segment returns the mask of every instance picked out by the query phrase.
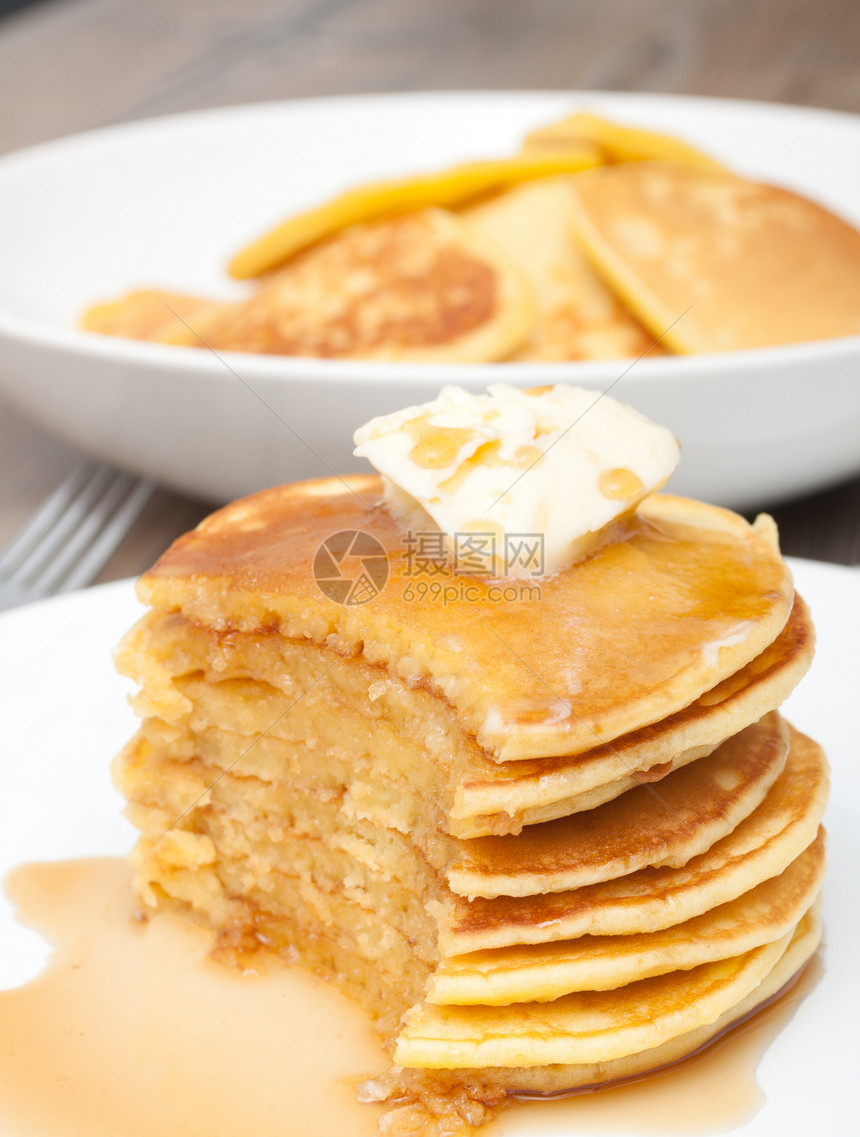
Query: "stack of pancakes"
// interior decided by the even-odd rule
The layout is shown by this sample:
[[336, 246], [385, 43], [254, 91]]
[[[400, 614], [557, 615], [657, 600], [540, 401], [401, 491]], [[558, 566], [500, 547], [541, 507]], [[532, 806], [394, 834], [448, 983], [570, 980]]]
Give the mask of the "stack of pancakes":
[[[827, 767], [819, 746], [791, 729], [775, 711], [810, 664], [814, 633], [765, 517], [752, 526], [729, 512], [665, 494], [645, 499], [622, 538], [556, 575], [505, 583], [457, 575], [446, 563], [420, 563], [382, 503], [379, 478], [314, 481], [268, 490], [226, 507], [176, 543], [140, 582], [140, 596], [152, 608], [119, 649], [119, 666], [140, 682], [141, 731], [117, 759], [116, 776], [141, 837], [135, 854], [137, 894], [142, 912], [179, 905], [216, 930], [219, 955], [242, 959], [259, 949], [310, 965], [335, 981], [371, 1011], [400, 1068], [484, 1100], [510, 1093], [548, 1093], [606, 1082], [654, 1069], [693, 1051], [778, 992], [800, 970], [817, 945]], [[403, 1094], [405, 1073], [375, 1092]], [[321, 548], [331, 562], [324, 582], [318, 579]], [[332, 563], [345, 587], [331, 589]]]

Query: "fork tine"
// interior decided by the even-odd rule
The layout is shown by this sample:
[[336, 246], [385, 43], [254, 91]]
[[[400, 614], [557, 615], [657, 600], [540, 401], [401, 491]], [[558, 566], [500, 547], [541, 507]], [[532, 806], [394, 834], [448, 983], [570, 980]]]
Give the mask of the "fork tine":
[[28, 522], [5, 548], [0, 556], [0, 576], [18, 576], [19, 566], [33, 551], [38, 544], [52, 529], [98, 468], [97, 463], [86, 459], [77, 465], [62, 483], [45, 501]]
[[123, 472], [109, 469], [107, 479], [102, 480], [98, 488], [98, 495], [83, 515], [68, 538], [35, 582], [37, 587], [51, 593], [60, 591], [68, 575], [73, 571], [79, 560], [110, 521], [116, 509], [127, 496], [135, 481], [133, 477]]
[[95, 577], [132, 526], [157, 486], [151, 478], [137, 481], [130, 493], [91, 543], [89, 548], [81, 557], [78, 563], [56, 587], [56, 592], [64, 592], [85, 586]]
[[9, 576], [19, 584], [28, 584], [43, 592], [49, 587], [38, 582], [40, 575], [50, 569], [55, 557], [86, 518], [114, 478], [116, 472], [107, 467], [97, 464], [90, 467], [89, 476], [73, 497], [67, 501], [63, 513], [56, 518], [53, 525], [30, 550]]

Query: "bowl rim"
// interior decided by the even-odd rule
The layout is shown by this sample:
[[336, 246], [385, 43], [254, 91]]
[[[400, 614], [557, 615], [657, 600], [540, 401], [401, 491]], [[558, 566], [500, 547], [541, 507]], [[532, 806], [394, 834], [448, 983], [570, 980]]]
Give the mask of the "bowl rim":
[[[746, 372], [854, 358], [860, 354], [860, 335], [726, 352], [646, 357], [593, 361], [454, 363], [339, 359], [233, 352], [151, 343], [101, 335], [78, 328], [50, 324], [9, 311], [0, 304], [0, 339], [104, 363], [211, 376], [241, 369], [245, 378], [276, 386], [295, 379], [323, 382], [422, 384], [441, 373], [447, 382], [474, 385], [508, 378], [513, 384], [524, 380], [592, 383], [625, 377], [640, 385], [690, 376], [723, 374], [736, 368]], [[738, 113], [752, 112], [784, 118], [826, 121], [856, 130], [860, 142], [860, 115], [828, 108], [726, 97], [643, 92], [515, 88], [368, 93], [315, 96], [245, 103], [178, 112], [99, 127], [40, 142], [0, 156], [0, 191], [5, 177], [82, 145], [104, 145], [133, 134], [182, 129], [227, 118], [253, 117], [261, 113], [277, 115], [294, 110], [336, 110], [339, 105], [438, 102], [583, 99], [598, 103], [632, 103]]]
[[83, 330], [49, 327], [0, 311], [0, 338], [102, 363], [207, 376], [241, 372], [241, 377], [276, 386], [295, 379], [325, 382], [421, 384], [441, 375], [446, 382], [470, 385], [508, 380], [515, 384], [532, 378], [537, 382], [594, 382], [622, 378], [644, 384], [688, 377], [722, 375], [737, 369], [746, 373], [801, 366], [809, 367], [837, 360], [860, 360], [860, 335], [730, 352], [629, 358], [594, 361], [455, 363], [338, 359], [260, 354], [161, 344], [110, 337]]

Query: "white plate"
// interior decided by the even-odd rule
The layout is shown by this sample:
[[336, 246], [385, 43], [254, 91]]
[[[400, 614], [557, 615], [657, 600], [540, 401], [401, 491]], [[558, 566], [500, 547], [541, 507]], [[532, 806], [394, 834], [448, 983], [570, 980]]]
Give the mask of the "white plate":
[[[0, 618], [0, 713], [6, 745], [0, 801], [0, 876], [20, 862], [124, 853], [130, 849], [135, 833], [120, 816], [122, 800], [110, 785], [109, 760], [134, 730], [135, 721], [123, 698], [129, 686], [112, 672], [110, 650], [140, 612], [129, 582], [119, 582], [12, 612]], [[827, 818], [830, 866], [825, 891], [824, 974], [762, 1060], [756, 1077], [768, 1097], [762, 1111], [736, 1131], [754, 1137], [786, 1137], [790, 1134], [832, 1133], [837, 1137], [853, 1131], [850, 1119], [856, 1117], [856, 1009], [860, 1003], [860, 976], [856, 954], [860, 937], [856, 877], [860, 854], [860, 770], [856, 758], [857, 677], [860, 671], [860, 572], [803, 561], [793, 561], [798, 589], [812, 606], [820, 643], [814, 667], [785, 707], [795, 724], [824, 743], [833, 766], [833, 790]], [[7, 901], [0, 911], [0, 986], [10, 986], [35, 973], [47, 954], [39, 937], [14, 923]]]
[[[225, 499], [280, 481], [357, 469], [350, 442], [353, 429], [368, 417], [432, 397], [446, 380], [478, 389], [500, 377], [524, 384], [566, 381], [604, 389], [627, 369], [624, 364], [462, 365], [449, 367], [307, 360], [228, 353], [221, 360], [207, 352], [116, 340], [75, 331], [73, 325], [87, 304], [145, 285], [227, 296], [242, 290], [226, 281], [224, 266], [231, 253], [287, 214], [361, 180], [438, 167], [463, 158], [511, 153], [526, 130], [585, 105], [629, 122], [678, 132], [744, 173], [805, 191], [860, 224], [860, 118], [829, 112], [723, 100], [568, 92], [399, 95], [300, 101], [203, 112], [102, 130], [28, 150], [0, 162], [0, 389], [45, 425], [100, 456], [206, 497]], [[612, 391], [673, 429], [684, 445], [684, 462], [672, 485], [679, 492], [735, 506], [756, 506], [821, 486], [860, 469], [860, 336], [826, 342], [725, 355], [643, 360]]]

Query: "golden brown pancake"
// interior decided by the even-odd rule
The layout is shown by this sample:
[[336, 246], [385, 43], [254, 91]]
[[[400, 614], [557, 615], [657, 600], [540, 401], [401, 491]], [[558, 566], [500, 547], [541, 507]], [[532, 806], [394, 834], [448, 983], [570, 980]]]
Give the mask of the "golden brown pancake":
[[[735, 514], [680, 498], [657, 495], [644, 502], [626, 537], [553, 577], [541, 578], [540, 587], [504, 604], [492, 602], [491, 581], [470, 577], [476, 599], [456, 598], [444, 606], [411, 602], [406, 585], [414, 582], [401, 531], [380, 504], [382, 483], [374, 477], [353, 477], [344, 482], [327, 479], [268, 490], [221, 510], [179, 541], [139, 583], [140, 599], [166, 611], [180, 611], [192, 622], [252, 631], [272, 627], [284, 635], [321, 641], [347, 654], [362, 646], [366, 660], [390, 666], [406, 680], [426, 682], [454, 706], [460, 723], [500, 761], [577, 754], [675, 713], [750, 662], [780, 633], [790, 613], [793, 593], [789, 571], [769, 542]], [[389, 560], [386, 588], [364, 605], [342, 605], [324, 596], [313, 576], [314, 551], [335, 533], [370, 530]]]
[[[470, 1071], [471, 1083], [482, 1086], [487, 1091], [534, 1096], [557, 1093], [579, 1088], [596, 1088], [662, 1069], [696, 1052], [775, 997], [797, 977], [816, 950], [821, 938], [820, 901], [799, 922], [787, 949], [773, 968], [747, 995], [713, 1022], [689, 1031], [655, 1047], [612, 1060], [572, 1065], [563, 1064], [514, 1068], [496, 1067]], [[460, 1081], [456, 1074], [447, 1079], [442, 1072], [433, 1079], [440, 1092], [456, 1087]]]
[[572, 206], [568, 178], [553, 178], [525, 184], [461, 213], [470, 230], [502, 250], [519, 269], [531, 289], [535, 312], [534, 327], [527, 341], [510, 357], [515, 361], [590, 360], [615, 359], [665, 354], [659, 344], [625, 308], [592, 268], [574, 241], [571, 216]]
[[830, 768], [819, 745], [792, 729], [789, 757], [784, 770], [760, 806], [731, 833], [682, 867], [649, 867], [621, 878], [566, 892], [516, 898], [468, 899], [450, 894], [437, 914], [440, 922], [439, 943], [445, 956], [518, 944], [533, 944], [574, 938], [583, 935], [623, 935], [655, 931], [692, 918], [740, 896], [764, 881], [781, 873], [815, 839], [827, 800]]
[[196, 297], [154, 290], [140, 290], [129, 293], [122, 299], [93, 306], [82, 316], [81, 329], [111, 336], [168, 343], [179, 341], [188, 336], [188, 328], [198, 326], [228, 306], [218, 302]]
[[600, 275], [655, 336], [663, 334], [667, 347], [678, 352], [717, 352], [794, 343], [860, 334], [860, 231], [817, 204], [781, 188], [753, 183], [725, 172], [676, 163], [630, 163], [585, 173], [572, 180], [573, 221], [578, 241]]
[[222, 303], [154, 291], [136, 291], [117, 301], [94, 306], [83, 316], [81, 327], [99, 333], [198, 348], [306, 357], [481, 362], [506, 358], [527, 338], [533, 322], [532, 298], [516, 267], [495, 246], [481, 239], [449, 212], [428, 209], [347, 229], [294, 258], [284, 267], [266, 277], [248, 299], [234, 303]]
[[595, 807], [642, 783], [658, 782], [674, 770], [711, 753], [720, 742], [758, 720], [768, 708], [780, 705], [807, 671], [814, 653], [814, 632], [807, 607], [796, 594], [790, 620], [775, 641], [745, 667], [673, 716], [571, 759], [546, 759], [499, 764], [484, 762], [481, 777], [465, 772], [448, 811], [450, 831], [461, 838], [521, 831], [522, 827]]
[[[480, 362], [505, 358], [526, 338], [532, 321], [530, 296], [515, 267], [490, 244], [473, 235], [454, 215], [441, 210], [425, 210], [398, 217], [351, 227], [295, 257], [268, 278], [247, 301], [224, 308], [194, 329], [211, 349], [307, 357]], [[201, 346], [200, 340], [188, 334], [188, 346]]]
[[726, 741], [707, 758], [674, 771], [658, 784], [639, 785], [599, 808], [524, 829], [519, 835], [477, 838], [465, 843], [463, 858], [447, 868], [446, 877], [453, 892], [466, 897], [528, 896], [565, 891], [624, 876], [651, 865], [682, 866], [734, 830], [761, 802], [784, 767], [788, 750], [788, 728], [775, 711]]
[[680, 924], [659, 931], [613, 936], [584, 935], [576, 939], [478, 952], [443, 960], [429, 982], [427, 998], [431, 1003], [498, 1005], [552, 999], [575, 990], [607, 990], [647, 977], [737, 955], [777, 939], [791, 931], [812, 904], [820, 889], [825, 867], [824, 832], [779, 875], [764, 881], [739, 897]]
[[408, 1011], [395, 1048], [395, 1061], [402, 1065], [439, 1068], [521, 1067], [606, 1062], [658, 1047], [673, 1038], [714, 1022], [756, 989], [785, 953], [793, 932], [736, 957], [707, 963], [686, 971], [676, 971], [638, 981], [613, 990], [576, 992], [547, 1003], [526, 1003], [501, 1007], [420, 1005]]

